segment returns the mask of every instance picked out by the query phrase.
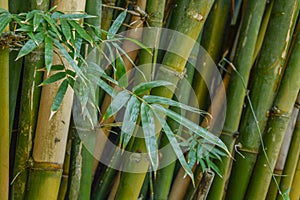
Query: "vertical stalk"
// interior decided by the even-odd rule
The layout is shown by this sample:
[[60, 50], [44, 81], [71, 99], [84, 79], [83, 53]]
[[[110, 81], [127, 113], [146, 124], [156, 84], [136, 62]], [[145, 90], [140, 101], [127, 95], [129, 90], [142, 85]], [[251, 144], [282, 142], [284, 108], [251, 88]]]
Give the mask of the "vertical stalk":
[[[1, 112], [0, 121], [0, 128], [1, 132], [0, 141], [0, 161], [1, 159], [0, 166], [0, 199], [8, 200], [9, 190], [9, 133], [9, 48], [6, 46], [1, 46], [0, 49], [0, 91], [2, 95], [0, 99], [0, 114]], [[8, 10], [8, 0], [0, 0], [0, 7]], [[5, 28], [4, 32], [9, 32], [9, 27]]]
[[[300, 81], [299, 77], [300, 71], [300, 59], [299, 55], [300, 51], [300, 32], [297, 32], [295, 43], [290, 57], [288, 61], [286, 69], [276, 98], [272, 108], [271, 117], [269, 118], [267, 126], [265, 130], [264, 146], [261, 150], [259, 154], [255, 165], [254, 172], [247, 190], [247, 194], [255, 199], [260, 198], [265, 198], [268, 190], [267, 187], [270, 183], [272, 177], [272, 173], [274, 169], [279, 153], [283, 140], [289, 121], [293, 108], [295, 102], [300, 88]], [[291, 6], [293, 7], [288, 6], [293, 13], [298, 11], [298, 2]]]
[[[42, 82], [43, 77], [43, 73], [38, 70], [44, 67], [44, 56], [42, 56], [44, 51], [42, 47], [38, 47], [36, 50], [29, 55], [25, 57], [22, 88], [21, 94], [20, 111], [18, 129], [14, 170], [14, 175], [16, 178], [13, 184], [12, 191], [13, 195], [15, 199], [23, 199], [25, 194], [26, 183], [28, 178], [28, 167], [29, 159], [31, 155], [33, 139], [36, 126], [38, 111], [41, 88], [37, 86]], [[49, 9], [49, 0], [44, 0], [38, 4], [36, 0], [31, 0], [30, 3], [29, 9], [38, 9], [45, 10]]]
[[[54, 83], [54, 84], [43, 87], [41, 96], [38, 119], [36, 133], [34, 143], [32, 159], [33, 159], [33, 167], [31, 168], [29, 177], [26, 197], [29, 199], [57, 199], [61, 179], [63, 162], [65, 154], [68, 132], [70, 121], [71, 110], [73, 98], [73, 91], [69, 87], [61, 104], [60, 108], [50, 120], [49, 118], [51, 111], [51, 105], [59, 87], [59, 83]], [[58, 0], [54, 1], [54, 5], [57, 5], [57, 9], [63, 11], [84, 11], [85, 5], [85, 0], [77, 1], [73, 0], [63, 1]], [[62, 63], [56, 54], [53, 59], [53, 63], [56, 64]]]
[[[300, 145], [300, 115], [298, 112], [298, 115], [296, 123], [291, 141], [291, 142], [286, 163], [284, 167], [283, 174], [286, 175], [281, 178], [280, 187], [281, 191], [287, 191], [290, 187], [291, 189], [293, 179], [297, 166], [297, 159], [299, 158], [300, 152], [299, 143]], [[278, 195], [278, 199], [281, 199], [281, 197], [282, 196]], [[300, 96], [298, 96], [298, 99], [300, 99]]]
[[[178, 23], [178, 27], [176, 27], [176, 30], [188, 36], [191, 40], [184, 37], [175, 37], [171, 38], [171, 42], [168, 48], [169, 51], [165, 54], [163, 61], [163, 67], [160, 67], [158, 70], [157, 80], [165, 80], [177, 85], [180, 78], [174, 74], [181, 74], [184, 70], [186, 62], [192, 50], [196, 40], [200, 33], [202, 29], [204, 23], [211, 8], [214, 1], [212, 0], [203, 1], [197, 0], [191, 0], [185, 12], [184, 16]], [[131, 167], [133, 168], [138, 167], [139, 172], [144, 171], [144, 173], [122, 173], [120, 182], [120, 186], [117, 193], [116, 199], [137, 199], [145, 177], [147, 170], [149, 166], [149, 162], [143, 160]], [[172, 98], [175, 89], [174, 87], [173, 91], [164, 87], [160, 87], [152, 90], [152, 94], [168, 98]], [[147, 151], [143, 140], [135, 140], [133, 147], [132, 152], [139, 154]], [[181, 45], [181, 48], [178, 48], [178, 45]], [[181, 56], [183, 57], [176, 56], [176, 54]]]
[[[229, 127], [224, 129], [224, 133], [237, 131], [237, 128], [240, 122], [239, 133], [240, 133], [239, 140], [241, 148], [239, 149], [245, 158], [238, 155], [235, 156], [236, 160], [233, 165], [233, 166], [228, 187], [227, 199], [241, 199], [244, 197], [257, 155], [260, 144], [260, 132], [264, 131], [268, 119], [267, 114], [272, 105], [278, 86], [279, 80], [282, 75], [283, 68], [294, 27], [294, 23], [297, 18], [298, 1], [293, 1], [293, 3], [287, 1], [275, 0], [269, 24], [262, 47], [260, 56], [253, 72], [255, 75], [251, 81], [250, 88], [250, 97], [256, 118], [254, 118], [251, 107], [248, 102], [244, 113], [241, 122], [234, 120], [233, 128]], [[227, 112], [227, 117], [229, 121], [236, 116], [240, 116], [242, 110], [233, 108], [237, 111]], [[239, 98], [243, 103], [243, 97], [239, 97], [241, 93], [237, 93], [235, 89], [234, 92], [237, 96], [230, 95], [230, 92], [227, 98]], [[232, 138], [228, 138], [231, 150], [233, 146]], [[240, 84], [241, 92], [245, 94], [245, 91], [242, 84]], [[244, 72], [240, 68], [239, 73], [243, 74]], [[237, 77], [237, 81], [241, 82], [241, 78]], [[285, 13], [285, 15], [277, 13]], [[239, 187], [239, 191], [235, 189]], [[227, 125], [225, 121], [225, 128]]]
[[300, 192], [299, 188], [300, 182], [300, 156], [298, 159], [298, 162], [295, 174], [294, 175], [294, 176], [291, 188], [290, 197], [291, 200], [298, 200], [300, 197]]

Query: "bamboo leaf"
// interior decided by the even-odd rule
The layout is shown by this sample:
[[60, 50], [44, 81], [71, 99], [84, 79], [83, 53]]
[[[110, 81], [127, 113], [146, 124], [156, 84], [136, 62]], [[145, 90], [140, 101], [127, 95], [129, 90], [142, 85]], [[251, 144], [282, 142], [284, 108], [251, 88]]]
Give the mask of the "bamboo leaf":
[[61, 80], [66, 77], [66, 73], [64, 72], [60, 72], [56, 73], [45, 80], [40, 84], [40, 86], [47, 85], [51, 84], [60, 80]]
[[6, 14], [1, 14], [0, 17], [0, 35], [1, 35], [3, 31], [7, 26], [10, 22], [11, 20], [10, 16], [9, 15], [9, 14], [4, 13]]
[[127, 91], [123, 90], [116, 95], [111, 103], [107, 109], [106, 113], [104, 114], [103, 119], [107, 119], [112, 116], [120, 110], [128, 101], [130, 97], [130, 95]]
[[64, 70], [66, 68], [62, 65], [53, 65], [51, 68], [51, 70], [56, 71]]
[[184, 126], [199, 136], [205, 139], [209, 142], [220, 147], [222, 149], [229, 155], [231, 155], [230, 154], [225, 144], [216, 136], [211, 133], [207, 130], [203, 128], [191, 121], [182, 116], [177, 113], [166, 108], [160, 105], [156, 104], [152, 104], [151, 106], [156, 110], [165, 114], [172, 119], [178, 123]]
[[163, 86], [170, 86], [174, 84], [171, 83], [166, 81], [160, 80], [155, 80], [157, 81], [143, 82], [133, 88], [133, 90], [132, 90], [134, 94], [139, 95], [143, 94], [150, 91], [153, 88]]
[[92, 18], [96, 18], [97, 16], [90, 15], [86, 14], [64, 14], [58, 17], [60, 19], [65, 19], [70, 20], [79, 19]]
[[43, 18], [45, 19], [52, 29], [61, 40], [61, 35], [58, 29], [56, 24], [50, 16], [46, 15], [42, 15]]
[[117, 32], [121, 26], [125, 19], [126, 18], [127, 10], [126, 10], [121, 13], [119, 15], [113, 23], [109, 29], [108, 32], [107, 38], [110, 39], [114, 37], [114, 36]]
[[67, 69], [66, 72], [67, 74], [74, 78], [75, 78], [76, 74], [74, 71]]
[[122, 143], [122, 148], [125, 149], [128, 143], [132, 136], [135, 129], [136, 124], [139, 114], [140, 103], [138, 99], [134, 96], [132, 96], [129, 100], [126, 108], [122, 125], [120, 139], [120, 143]]
[[92, 80], [100, 87], [108, 94], [112, 97], [114, 98], [116, 96], [116, 92], [111, 86], [101, 79], [97, 77]]
[[157, 148], [158, 150], [156, 139], [155, 125], [153, 112], [152, 111], [148, 105], [144, 102], [143, 102], [141, 106], [141, 116], [142, 126], [144, 134], [146, 147], [152, 166], [154, 171], [156, 172], [158, 167], [158, 155]]
[[96, 63], [91, 61], [87, 61], [87, 63], [86, 63], [88, 67], [87, 68], [87, 72], [97, 76], [102, 77], [107, 80], [116, 85], [119, 85], [118, 81], [115, 80], [106, 74], [104, 70]]
[[147, 95], [146, 95], [142, 97], [146, 102], [151, 104], [154, 103], [164, 104], [169, 106], [178, 107], [182, 109], [184, 109], [188, 111], [200, 114], [203, 114], [207, 112], [201, 111], [201, 110], [187, 105], [173, 100], [171, 99], [159, 96]]
[[42, 15], [38, 13], [37, 12], [34, 16], [33, 21], [33, 31], [36, 31], [38, 28], [40, 24], [42, 19]]
[[38, 33], [35, 35], [36, 41], [36, 42], [32, 39], [28, 40], [21, 49], [16, 59], [17, 60], [22, 57], [30, 53], [35, 49], [37, 48], [37, 44], [39, 45], [44, 39], [44, 33]]
[[61, 26], [62, 32], [65, 37], [68, 43], [70, 41], [71, 37], [71, 30], [70, 26], [65, 19], [61, 19], [60, 22], [61, 22]]
[[67, 61], [72, 67], [75, 70], [76, 74], [82, 78], [85, 77], [80, 68], [79, 68], [74, 60], [63, 46], [55, 39], [54, 42], [55, 44], [58, 48]]
[[68, 22], [75, 30], [81, 37], [87, 41], [92, 45], [93, 45], [93, 40], [91, 36], [76, 22], [72, 20], [73, 21], [68, 21]]
[[132, 42], [143, 49], [144, 50], [151, 55], [152, 55], [152, 52], [150, 48], [145, 45], [141, 42], [135, 39], [127, 37], [123, 38], [117, 38], [120, 40], [127, 40]]
[[45, 38], [45, 61], [47, 72], [48, 75], [50, 71], [52, 66], [53, 52], [53, 42], [51, 38], [47, 36]]
[[194, 176], [192, 171], [191, 168], [186, 161], [182, 151], [178, 142], [173, 132], [169, 126], [166, 122], [166, 120], [159, 113], [155, 112], [154, 113], [155, 115], [161, 125], [176, 155], [178, 159], [185, 171], [190, 177], [193, 183], [194, 183]]
[[56, 111], [57, 113], [58, 108], [59, 108], [66, 93], [68, 86], [68, 81], [66, 80], [64, 80], [61, 84], [59, 88], [52, 104], [51, 109], [52, 113], [50, 117], [51, 118]]
[[128, 78], [126, 72], [125, 64], [123, 59], [121, 55], [119, 53], [117, 49], [117, 53], [118, 55], [116, 59], [116, 68], [115, 75], [116, 79], [119, 83], [119, 86], [122, 87], [127, 87], [128, 85]]

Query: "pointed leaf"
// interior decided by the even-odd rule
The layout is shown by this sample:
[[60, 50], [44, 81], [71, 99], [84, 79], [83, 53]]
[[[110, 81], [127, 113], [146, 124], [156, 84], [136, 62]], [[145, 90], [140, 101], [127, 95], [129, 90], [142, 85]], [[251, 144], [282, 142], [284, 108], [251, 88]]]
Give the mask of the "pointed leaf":
[[10, 14], [1, 14], [0, 17], [0, 35], [1, 35], [3, 31], [8, 25], [11, 20], [10, 16], [8, 15]]
[[201, 110], [187, 105], [173, 100], [171, 99], [159, 96], [147, 95], [146, 94], [143, 98], [145, 101], [151, 104], [154, 103], [162, 104], [175, 107], [180, 107], [178, 108], [184, 109], [188, 111], [200, 114], [202, 114], [206, 113], [205, 111], [201, 111]]
[[65, 19], [72, 20], [77, 19], [92, 18], [96, 18], [97, 16], [90, 15], [86, 14], [64, 14], [59, 17], [61, 19]]
[[184, 156], [179, 144], [171, 129], [164, 118], [160, 113], [154, 112], [155, 115], [161, 125], [176, 155], [178, 159], [185, 171], [190, 177], [193, 183], [194, 183], [194, 176], [192, 171], [190, 167], [187, 163]]
[[52, 66], [53, 54], [53, 42], [51, 38], [47, 36], [45, 38], [45, 61], [47, 72], [48, 74], [50, 71]]
[[16, 59], [17, 60], [22, 57], [30, 53], [35, 49], [37, 48], [37, 47], [36, 42], [40, 44], [43, 40], [44, 38], [44, 34], [42, 33], [37, 33], [35, 36], [36, 40], [35, 43], [33, 39], [28, 40], [21, 49]]
[[126, 72], [125, 64], [123, 59], [121, 55], [120, 55], [117, 50], [118, 57], [117, 55], [116, 62], [116, 68], [115, 75], [116, 79], [119, 83], [119, 86], [122, 87], [127, 87], [128, 85], [128, 78]]
[[122, 144], [122, 148], [125, 149], [134, 132], [139, 114], [140, 102], [135, 96], [132, 96], [129, 100], [125, 112], [121, 130], [120, 141]]
[[71, 30], [70, 26], [65, 19], [61, 19], [60, 22], [61, 22], [61, 26], [62, 32], [65, 37], [67, 40], [67, 42], [69, 42], [71, 38]]
[[36, 31], [38, 28], [40, 24], [42, 19], [42, 15], [38, 13], [34, 15], [33, 22], [33, 31]]
[[155, 80], [157, 81], [143, 82], [133, 88], [133, 90], [132, 90], [134, 94], [139, 95], [149, 92], [152, 88], [163, 86], [170, 86], [174, 84], [171, 83], [166, 81], [160, 80]]
[[211, 133], [206, 129], [203, 128], [191, 121], [182, 116], [175, 112], [162, 106], [157, 104], [153, 104], [152, 107], [159, 112], [160, 112], [166, 115], [178, 123], [184, 126], [188, 129], [192, 131], [199, 136], [205, 139], [209, 142], [218, 146], [222, 149], [229, 155], [230, 155], [230, 153], [227, 148], [225, 144], [216, 136]]
[[58, 71], [63, 70], [66, 68], [62, 65], [52, 65], [51, 70], [54, 71]]
[[107, 38], [110, 39], [114, 37], [114, 36], [117, 32], [121, 26], [125, 19], [126, 18], [127, 10], [126, 10], [122, 12], [121, 12], [115, 20], [108, 31], [108, 33]]
[[66, 80], [64, 80], [61, 84], [59, 88], [52, 104], [51, 109], [53, 113], [57, 112], [58, 108], [59, 108], [66, 93], [68, 86], [68, 81]]
[[75, 78], [76, 74], [74, 71], [68, 69], [67, 68], [66, 73], [74, 78]]
[[87, 33], [87, 31], [82, 28], [77, 22], [73, 21], [68, 21], [68, 22], [75, 30], [81, 37], [87, 41], [92, 45], [93, 41], [92, 37]]
[[143, 102], [141, 106], [141, 116], [142, 126], [144, 134], [146, 147], [152, 166], [154, 171], [157, 171], [158, 165], [158, 149], [156, 139], [155, 125], [153, 112], [152, 111], [148, 105]]
[[48, 85], [58, 81], [61, 80], [66, 77], [66, 73], [64, 72], [60, 72], [56, 73], [45, 80], [41, 83], [41, 86], [46, 85]]
[[103, 119], [107, 119], [112, 116], [120, 110], [128, 101], [130, 97], [130, 95], [127, 91], [123, 90], [116, 95], [111, 103], [107, 109], [106, 113], [104, 114]]
[[55, 21], [53, 21], [53, 20], [50, 16], [46, 15], [42, 15], [42, 16], [47, 22], [55, 33], [56, 33], [57, 37], [59, 37], [61, 40], [61, 35], [59, 31]]

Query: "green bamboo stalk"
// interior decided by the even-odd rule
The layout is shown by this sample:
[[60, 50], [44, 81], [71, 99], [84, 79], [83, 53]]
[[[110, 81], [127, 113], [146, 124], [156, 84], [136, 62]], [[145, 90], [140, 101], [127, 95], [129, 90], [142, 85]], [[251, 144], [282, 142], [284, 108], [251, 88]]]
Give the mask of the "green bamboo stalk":
[[277, 196], [278, 188], [278, 183], [280, 183], [282, 174], [282, 171], [278, 170], [275, 169], [273, 173], [275, 177], [276, 181], [276, 183], [273, 178], [270, 183], [266, 197], [267, 200], [275, 200]]
[[[296, 171], [297, 163], [297, 158], [299, 157], [300, 151], [299, 145], [300, 141], [300, 114], [298, 114], [298, 116], [291, 142], [288, 155], [284, 169], [283, 174], [286, 175], [281, 178], [280, 186], [280, 190], [284, 192], [291, 188], [292, 183], [295, 171]], [[279, 195], [278, 194], [277, 199], [281, 199], [283, 198]]]
[[[247, 190], [247, 194], [255, 199], [256, 198], [265, 198], [267, 191], [267, 187], [270, 183], [272, 175], [284, 136], [285, 131], [286, 131], [293, 108], [295, 102], [299, 91], [300, 85], [299, 72], [300, 74], [300, 59], [299, 55], [300, 49], [300, 33], [296, 32], [297, 36], [295, 44], [290, 58], [289, 59], [281, 84], [279, 88], [277, 96], [273, 105], [273, 111], [270, 118], [269, 118], [267, 126], [265, 130], [264, 149], [265, 153], [261, 151], [257, 159], [254, 170], [254, 176], [251, 177], [251, 180]], [[298, 12], [298, 2], [295, 2], [296, 10], [293, 12]], [[290, 10], [293, 11], [293, 7], [290, 7]]]
[[[260, 132], [263, 132], [268, 119], [267, 114], [272, 105], [275, 94], [277, 90], [279, 77], [280, 78], [284, 62], [285, 61], [294, 27], [294, 22], [297, 17], [297, 12], [298, 2], [294, 1], [292, 5], [291, 2], [275, 0], [268, 28], [265, 37], [260, 56], [257, 63], [254, 68], [255, 75], [251, 81], [250, 88], [250, 97], [256, 118], [253, 117], [252, 108], [248, 102], [243, 116], [241, 120], [239, 130], [240, 134], [239, 141], [241, 145], [240, 151], [246, 157], [244, 158], [236, 154], [234, 163], [231, 172], [227, 196], [228, 199], [242, 199], [245, 193], [254, 165], [257, 156], [257, 152], [260, 145]], [[230, 120], [234, 119], [235, 116], [240, 116], [241, 110], [234, 108], [234, 110], [239, 110], [238, 114], [236, 111], [228, 112], [226, 117]], [[228, 95], [228, 98], [240, 98], [242, 102], [244, 97], [237, 97], [241, 95], [235, 92], [238, 96]], [[241, 93], [245, 94], [244, 85], [241, 83], [239, 87], [241, 88]], [[229, 139], [230, 148], [233, 149], [234, 144], [230, 138]], [[239, 120], [234, 122], [234, 126], [238, 127], [239, 123]], [[241, 82], [241, 79], [237, 75], [237, 81]], [[223, 128], [225, 133], [231, 130]], [[286, 13], [283, 15], [278, 15], [278, 13]], [[244, 73], [240, 68], [239, 73]], [[231, 129], [235, 132], [238, 129]], [[250, 64], [253, 62], [250, 58]], [[235, 189], [239, 187], [239, 191]], [[225, 127], [227, 127], [226, 122], [225, 123]]]
[[[114, 10], [111, 8], [104, 7], [102, 13], [101, 24], [101, 28], [104, 30], [108, 30], [111, 24], [113, 17]], [[116, 0], [103, 0], [102, 3], [110, 6], [115, 6]]]
[[[254, 53], [254, 48], [256, 43], [257, 37], [258, 32], [263, 14], [265, 1], [247, 1], [245, 12], [243, 16], [241, 31], [239, 38], [236, 52], [238, 52], [234, 59], [234, 64], [237, 69], [247, 84], [249, 77], [250, 71], [252, 64], [252, 57]], [[227, 103], [225, 125], [224, 123], [223, 133], [221, 134], [221, 138], [231, 152], [233, 151], [233, 146], [235, 142], [234, 133], [237, 131], [242, 110], [244, 101], [245, 90], [241, 81], [239, 77], [235, 74], [231, 73], [231, 77], [228, 88], [227, 95]], [[208, 199], [222, 199], [224, 192], [225, 185], [231, 160], [230, 158], [223, 158], [222, 162], [218, 163], [219, 168], [222, 174], [222, 177], [216, 176], [211, 189], [212, 192], [209, 193]]]
[[[177, 42], [171, 43], [168, 48], [169, 52], [166, 53], [163, 60], [163, 66], [169, 66], [167, 67], [159, 67], [157, 79], [160, 80], [165, 80], [177, 85], [180, 78], [174, 74], [181, 74], [184, 70], [186, 62], [194, 46], [194, 42], [189, 41], [185, 38], [171, 38]], [[195, 41], [199, 35], [202, 29], [204, 21], [205, 21], [214, 1], [212, 0], [205, 1], [191, 0], [187, 8], [186, 12], [184, 16], [180, 21], [179, 25], [176, 30], [188, 36]], [[149, 164], [149, 162], [143, 160], [131, 167], [133, 169], [137, 167], [140, 171], [145, 171], [145, 173], [139, 173], [135, 174], [131, 173], [122, 173], [120, 184], [116, 197], [116, 199], [137, 199], [145, 177]], [[168, 89], [163, 87], [152, 89], [151, 94], [165, 97], [172, 98], [174, 91]], [[146, 152], [144, 140], [136, 139], [132, 151], [134, 153]], [[179, 49], [177, 44], [181, 44], [181, 48]], [[183, 57], [176, 56], [175, 52], [179, 55]]]
[[[9, 194], [9, 137], [9, 48], [1, 45], [0, 50], [0, 91], [3, 96], [0, 99], [0, 111], [1, 115], [0, 120], [0, 129], [2, 132], [0, 140], [0, 161], [1, 159], [0, 168], [0, 199], [8, 200]], [[8, 0], [0, 0], [0, 7], [8, 10]], [[5, 27], [4, 33], [9, 31], [9, 27]]]
[[[49, 116], [51, 116], [51, 106], [54, 98], [61, 83], [57, 82], [53, 84], [45, 86], [42, 88], [37, 125], [34, 142], [33, 152], [32, 156], [33, 164], [30, 171], [27, 188], [26, 199], [57, 199], [62, 173], [63, 164], [66, 148], [68, 132], [69, 127], [73, 97], [73, 91], [69, 87], [61, 104], [60, 108], [49, 121]], [[73, 0], [65, 1], [60, 1], [56, 0], [53, 5], [57, 5], [57, 9], [63, 11], [72, 11], [76, 10], [76, 12], [84, 11], [85, 5], [85, 0], [77, 1]], [[53, 60], [53, 64], [59, 64], [62, 62], [57, 55], [54, 55]]]
[[298, 161], [297, 168], [295, 173], [294, 176], [291, 188], [290, 197], [291, 200], [298, 200], [300, 197], [300, 192], [299, 188], [300, 182], [300, 158], [299, 156]]
[[[29, 55], [25, 57], [22, 88], [20, 107], [20, 111], [18, 129], [18, 135], [17, 139], [14, 169], [14, 175], [16, 178], [13, 184], [12, 189], [13, 197], [16, 199], [23, 199], [25, 195], [25, 191], [28, 174], [28, 167], [29, 159], [31, 155], [32, 148], [32, 144], [36, 127], [38, 111], [41, 88], [37, 86], [42, 82], [43, 78], [43, 73], [38, 70], [44, 67], [43, 47], [39, 47]], [[45, 10], [49, 9], [49, 0], [43, 0], [39, 6], [35, 0], [31, 0], [29, 9], [38, 9]]]

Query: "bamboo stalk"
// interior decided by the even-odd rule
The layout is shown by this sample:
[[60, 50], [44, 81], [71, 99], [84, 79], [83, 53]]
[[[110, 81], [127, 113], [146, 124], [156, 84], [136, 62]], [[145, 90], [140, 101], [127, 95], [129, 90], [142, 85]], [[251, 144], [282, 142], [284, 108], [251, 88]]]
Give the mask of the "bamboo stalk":
[[[1, 159], [0, 168], [0, 199], [8, 200], [9, 194], [9, 137], [9, 51], [8, 47], [1, 46], [0, 49], [0, 91], [2, 95], [0, 99], [0, 114], [1, 112], [0, 121], [0, 129], [2, 132], [0, 140], [0, 161]], [[0, 0], [0, 7], [8, 10], [8, 1], [4, 0]], [[4, 33], [9, 31], [9, 27], [5, 27]]]
[[[73, 98], [73, 91], [69, 87], [61, 104], [60, 108], [49, 121], [49, 117], [51, 112], [51, 106], [59, 86], [59, 82], [54, 84], [43, 87], [41, 96], [38, 119], [32, 157], [34, 163], [29, 176], [27, 198], [30, 199], [57, 199], [62, 172], [62, 167], [64, 159], [66, 147], [68, 131], [70, 122], [71, 109]], [[84, 11], [85, 5], [85, 0], [79, 1], [58, 1], [54, 1], [54, 5], [57, 5], [57, 9], [63, 11]], [[54, 64], [62, 63], [56, 54], [53, 60]]]
[[291, 200], [298, 200], [300, 197], [300, 192], [299, 188], [300, 182], [300, 158], [299, 156], [298, 161], [297, 167], [296, 169], [293, 180], [291, 188], [290, 197]]
[[[300, 51], [300, 33], [297, 31], [296, 41], [292, 51], [291, 57], [290, 57], [281, 83], [278, 92], [277, 96], [273, 105], [273, 111], [270, 118], [269, 118], [267, 126], [265, 130], [264, 147], [262, 147], [266, 153], [260, 151], [255, 165], [254, 172], [254, 176], [251, 177], [251, 180], [247, 190], [247, 194], [254, 198], [265, 198], [267, 191], [267, 187], [270, 183], [272, 175], [284, 136], [293, 108], [295, 102], [300, 88], [300, 81], [299, 77], [300, 69], [300, 57], [298, 56]], [[294, 2], [296, 3], [289, 8], [291, 13], [298, 12], [298, 2]], [[290, 23], [293, 24], [292, 20]], [[297, 19], [297, 14], [295, 16]], [[276, 1], [274, 5], [276, 5]]]
[[[261, 51], [261, 55], [258, 60], [257, 65], [255, 65], [254, 70], [255, 75], [251, 81], [250, 88], [250, 98], [252, 103], [251, 107], [248, 101], [245, 111], [241, 120], [239, 130], [239, 142], [241, 145], [240, 151], [246, 157], [244, 158], [239, 155], [234, 156], [236, 160], [234, 163], [232, 168], [226, 197], [230, 199], [242, 199], [245, 193], [254, 165], [257, 156], [257, 152], [260, 145], [260, 134], [265, 128], [268, 118], [266, 114], [271, 107], [278, 85], [278, 80], [281, 74], [290, 42], [289, 38], [291, 38], [294, 27], [294, 22], [297, 17], [297, 12], [298, 2], [296, 1], [292, 4], [285, 1], [279, 1], [275, 0], [269, 24]], [[234, 111], [227, 113], [227, 117], [230, 121], [235, 116], [240, 116], [241, 111], [240, 109], [238, 114]], [[231, 150], [234, 144], [230, 138], [229, 138]], [[241, 90], [245, 95], [245, 91], [242, 84], [240, 86]], [[239, 98], [235, 96], [228, 95], [228, 98]], [[253, 107], [256, 118], [253, 117], [252, 108]], [[235, 121], [235, 126], [237, 127], [240, 121]], [[286, 13], [283, 15], [278, 16], [278, 13]], [[237, 81], [241, 82], [240, 78], [237, 76]], [[223, 130], [227, 133], [228, 128]], [[244, 71], [237, 70], [241, 73]], [[239, 190], [234, 189], [239, 187]], [[238, 129], [232, 129], [236, 131]], [[252, 60], [249, 61], [251, 64]], [[225, 122], [225, 127], [227, 126]]]
[[[113, 15], [113, 11], [115, 11], [111, 8], [104, 7], [102, 13], [101, 24], [101, 28], [104, 30], [108, 30], [112, 21]], [[110, 6], [115, 6], [116, 0], [103, 0], [102, 3]]]
[[[293, 179], [297, 166], [297, 158], [299, 157], [300, 153], [299, 142], [300, 144], [300, 115], [298, 112], [298, 115], [295, 127], [291, 141], [287, 159], [285, 164], [283, 173], [285, 176], [281, 178], [280, 187], [281, 191], [283, 191], [283, 192], [290, 188], [291, 188]], [[281, 199], [281, 197], [280, 195], [276, 196], [279, 197], [276, 199]], [[298, 99], [300, 99], [300, 96], [298, 96]]]
[[[236, 51], [237, 53], [234, 59], [234, 64], [237, 69], [240, 73], [247, 85], [249, 77], [250, 71], [252, 64], [252, 57], [254, 53], [254, 48], [256, 43], [257, 37], [258, 32], [264, 9], [265, 1], [247, 1], [245, 7], [246, 7], [241, 26], [241, 33], [240, 33]], [[231, 152], [233, 151], [233, 146], [235, 142], [235, 137], [232, 135], [237, 131], [242, 110], [244, 101], [244, 97], [245, 91], [243, 84], [238, 75], [231, 72], [231, 75], [227, 93], [227, 102], [226, 117], [224, 126], [221, 138]], [[224, 192], [226, 180], [228, 176], [228, 172], [230, 167], [231, 159], [229, 158], [223, 158], [222, 162], [217, 163], [222, 174], [222, 177], [216, 176], [211, 189], [212, 192], [209, 193], [208, 199], [222, 199]]]
[[[174, 74], [181, 74], [184, 70], [186, 62], [193, 48], [195, 41], [199, 35], [208, 14], [214, 1], [203, 1], [193, 0], [190, 1], [185, 14], [183, 18], [178, 23], [179, 25], [176, 30], [190, 37], [191, 40], [183, 37], [181, 38], [177, 37], [171, 38], [171, 41], [177, 41], [175, 42], [171, 42], [168, 48], [169, 51], [165, 54], [162, 65], [168, 67], [160, 67], [158, 70], [157, 80], [165, 80], [177, 85], [179, 78], [178, 76], [174, 76]], [[144, 173], [122, 173], [120, 182], [120, 186], [117, 193], [116, 199], [128, 199], [129, 197], [132, 199], [137, 199], [149, 165], [149, 162], [142, 160], [131, 168], [138, 168], [139, 172], [144, 171]], [[151, 94], [165, 97], [172, 98], [174, 91], [174, 87], [173, 91], [163, 87], [159, 87], [152, 90]], [[146, 152], [144, 140], [136, 139], [133, 146], [132, 152], [138, 154], [141, 152]], [[180, 49], [178, 49], [178, 44], [182, 45]], [[181, 55], [181, 57], [175, 56], [175, 51], [177, 55]]]

